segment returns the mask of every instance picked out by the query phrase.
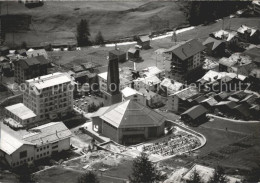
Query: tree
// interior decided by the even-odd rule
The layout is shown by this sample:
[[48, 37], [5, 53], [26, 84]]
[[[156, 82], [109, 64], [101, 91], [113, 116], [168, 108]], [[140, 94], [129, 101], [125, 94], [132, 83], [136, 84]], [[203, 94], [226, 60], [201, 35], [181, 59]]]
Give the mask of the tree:
[[21, 49], [27, 49], [27, 44], [24, 40], [21, 44]]
[[101, 31], [99, 31], [96, 36], [95, 39], [95, 44], [99, 45], [103, 45], [104, 43], [104, 39], [102, 35]]
[[91, 171], [89, 171], [87, 172], [79, 177], [78, 176], [78, 181], [76, 182], [81, 183], [99, 183], [99, 181], [97, 175]]
[[224, 172], [224, 169], [222, 167], [218, 166], [215, 170], [213, 176], [210, 178], [209, 183], [226, 183], [228, 182]]
[[132, 173], [129, 177], [130, 182], [133, 183], [151, 183], [161, 181], [165, 179], [167, 177], [163, 175], [161, 175], [160, 171], [157, 170], [154, 164], [150, 161], [149, 160], [148, 156], [146, 153], [142, 152], [141, 155], [136, 158], [133, 163], [132, 169]]
[[85, 19], [81, 19], [80, 23], [77, 26], [77, 41], [79, 46], [87, 46], [91, 45], [91, 41], [89, 39], [90, 34], [89, 29], [88, 23]]
[[34, 167], [34, 165], [31, 165], [25, 164], [20, 168], [18, 173], [19, 177], [18, 176], [19, 183], [35, 183], [37, 181], [35, 177], [32, 174]]
[[201, 177], [200, 177], [199, 173], [195, 170], [194, 170], [192, 175], [191, 175], [189, 180], [186, 181], [186, 183], [202, 183]]

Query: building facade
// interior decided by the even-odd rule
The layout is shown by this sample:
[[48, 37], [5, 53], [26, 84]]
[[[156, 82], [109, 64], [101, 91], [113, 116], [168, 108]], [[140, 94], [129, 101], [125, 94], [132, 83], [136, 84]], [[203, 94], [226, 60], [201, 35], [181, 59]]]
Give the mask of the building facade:
[[41, 159], [50, 157], [60, 152], [65, 151], [70, 149], [70, 138], [72, 134], [68, 128], [61, 122], [52, 122], [47, 124], [31, 129], [21, 136], [20, 134], [6, 127], [1, 126], [1, 136], [0, 157], [0, 161], [12, 167], [18, 167], [27, 163], [33, 163], [33, 162]]
[[194, 87], [190, 87], [179, 91], [173, 94], [168, 96], [167, 105], [167, 109], [168, 111], [172, 111], [177, 113], [181, 113], [187, 110], [188, 109], [193, 106], [193, 102], [192, 98], [194, 98], [198, 96], [199, 94], [198, 89]]
[[93, 125], [93, 130], [98, 132], [114, 141], [118, 143], [127, 145], [139, 143], [149, 139], [158, 138], [164, 134], [165, 122], [165, 117], [149, 108], [133, 100], [127, 100], [120, 103], [113, 105], [109, 107], [100, 108], [92, 117]]
[[33, 111], [37, 115], [39, 120], [49, 119], [53, 119], [58, 118], [64, 116], [69, 112], [73, 110], [73, 80], [68, 74], [64, 73], [57, 72], [55, 73], [36, 78], [32, 79], [26, 81], [26, 89], [23, 95], [23, 101], [24, 105]]
[[205, 49], [205, 48], [201, 43], [194, 39], [178, 45], [176, 45], [165, 51], [166, 56], [165, 58], [170, 60], [171, 62], [171, 73], [172, 77], [169, 77], [175, 80], [180, 82], [184, 82], [186, 81], [189, 83], [197, 79], [201, 76], [203, 63], [203, 58], [202, 53]]
[[43, 56], [38, 56], [34, 57], [25, 59], [20, 59], [16, 61], [14, 61], [14, 78], [16, 83], [20, 84], [25, 82], [26, 80], [38, 77], [38, 76], [42, 76], [47, 74], [48, 62]]

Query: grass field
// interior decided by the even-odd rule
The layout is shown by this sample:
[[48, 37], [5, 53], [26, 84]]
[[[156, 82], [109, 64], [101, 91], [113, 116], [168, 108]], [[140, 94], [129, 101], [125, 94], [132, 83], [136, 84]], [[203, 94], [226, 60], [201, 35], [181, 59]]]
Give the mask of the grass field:
[[75, 39], [76, 25], [82, 18], [88, 20], [92, 39], [93, 39], [98, 31], [102, 31], [103, 35], [106, 40], [110, 40], [119, 39], [124, 37], [133, 36], [137, 34], [149, 34], [153, 29], [150, 20], [157, 15], [162, 19], [169, 22], [169, 27], [175, 27], [180, 25], [187, 24], [186, 17], [183, 11], [183, 3], [179, 2], [155, 2], [135, 1], [131, 2], [123, 1], [100, 2], [96, 1], [75, 1], [71, 2], [67, 1], [63, 2], [53, 1], [45, 1], [43, 6], [35, 8], [29, 9], [16, 2], [2, 2], [2, 14], [6, 14], [8, 5], [8, 14], [25, 15], [32, 15], [32, 21], [29, 32], [24, 30], [13, 34], [11, 33], [6, 35], [6, 41], [10, 44], [20, 45], [22, 41], [26, 41], [28, 45], [36, 45], [43, 42], [66, 42], [72, 39]]
[[[49, 54], [55, 63], [59, 65], [63, 65], [68, 67], [68, 68], [77, 63], [90, 61], [106, 66], [107, 64], [107, 60], [108, 52], [114, 49], [114, 47], [100, 47], [98, 48], [88, 47], [86, 48], [82, 48], [81, 51], [69, 51], [49, 52]], [[157, 65], [159, 68], [164, 69], [167, 67], [167, 64], [164, 65], [162, 56], [155, 53], [156, 49], [168, 48], [176, 44], [171, 41], [171, 36], [166, 38], [151, 41], [151, 49], [147, 50], [141, 50], [140, 55], [144, 61], [136, 64], [137, 69], [142, 69], [151, 66]], [[197, 38], [201, 41], [203, 41], [207, 38], [209, 34], [213, 32], [221, 29], [222, 25], [222, 20], [213, 24], [206, 26], [199, 26], [194, 29], [177, 35], [178, 42], [185, 41], [193, 38]], [[226, 28], [230, 26], [231, 29], [235, 30], [243, 24], [260, 28], [260, 23], [259, 18], [231, 18], [233, 19], [226, 18], [224, 25]], [[125, 45], [123, 46], [118, 46], [122, 51], [126, 51], [135, 45]], [[133, 68], [133, 62], [127, 62], [120, 64], [120, 67], [128, 66]], [[105, 68], [102, 70], [104, 71], [107, 69]]]

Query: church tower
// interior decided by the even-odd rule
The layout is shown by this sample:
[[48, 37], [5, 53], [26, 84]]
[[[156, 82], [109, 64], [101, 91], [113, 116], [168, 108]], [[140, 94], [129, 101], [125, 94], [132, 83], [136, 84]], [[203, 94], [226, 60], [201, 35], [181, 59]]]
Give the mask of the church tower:
[[120, 91], [120, 85], [119, 72], [118, 59], [109, 59], [108, 67], [107, 84], [107, 90], [108, 91], [104, 92], [104, 98], [105, 100], [104, 105], [107, 106], [112, 105], [114, 104], [122, 101], [122, 95]]

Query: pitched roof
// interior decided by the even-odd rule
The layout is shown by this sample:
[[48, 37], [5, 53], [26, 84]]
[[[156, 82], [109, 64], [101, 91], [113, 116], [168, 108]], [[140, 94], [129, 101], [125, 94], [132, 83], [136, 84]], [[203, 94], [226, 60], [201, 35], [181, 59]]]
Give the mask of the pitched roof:
[[190, 57], [204, 50], [205, 48], [205, 46], [201, 44], [198, 40], [194, 39], [187, 41], [181, 44], [174, 46], [171, 48], [166, 50], [165, 52], [171, 52], [182, 60], [185, 60]]
[[250, 72], [250, 76], [260, 79], [260, 69], [256, 68], [254, 69]]
[[150, 41], [150, 39], [148, 35], [144, 35], [146, 36], [139, 36], [139, 39], [143, 42]]
[[48, 55], [45, 49], [40, 49], [36, 50], [30, 49], [26, 52], [26, 55], [29, 57], [33, 57], [42, 55], [47, 59], [48, 59]]
[[146, 77], [153, 76], [159, 74], [163, 72], [164, 71], [155, 66], [150, 66], [152, 67], [148, 67], [144, 69], [142, 69], [142, 74], [146, 76]]
[[153, 76], [146, 77], [140, 81], [143, 82], [145, 84], [150, 86], [155, 85], [160, 83], [161, 81], [157, 76], [153, 75]]
[[29, 119], [35, 117], [36, 117], [36, 115], [32, 110], [27, 107], [22, 103], [20, 103], [12, 105], [4, 108], [9, 111], [23, 120]]
[[224, 41], [215, 39], [211, 37], [208, 37], [203, 43], [204, 46], [210, 43], [213, 43], [212, 48], [212, 50], [214, 50], [219, 46], [222, 44], [224, 44]]
[[205, 100], [206, 99], [208, 99], [203, 95], [201, 95], [197, 97], [193, 100], [196, 101], [198, 103], [199, 103]]
[[102, 119], [113, 126], [117, 128], [126, 128], [145, 127], [150, 127], [161, 126], [163, 122], [164, 124], [165, 118], [164, 116], [149, 108], [139, 103], [132, 100], [127, 100], [120, 103], [110, 106], [108, 110], [103, 114], [99, 117]]
[[136, 91], [136, 90], [129, 87], [125, 87], [122, 91], [121, 89], [121, 92], [124, 97], [128, 97], [136, 94], [142, 94], [140, 92]]
[[150, 90], [147, 90], [143, 88], [142, 88], [138, 91], [145, 96], [147, 100], [149, 100], [153, 98], [154, 96], [158, 95], [158, 94]]
[[244, 32], [249, 32], [251, 37], [252, 36], [256, 33], [256, 31], [258, 30], [244, 25], [242, 25], [237, 29], [237, 33], [238, 32], [242, 34], [246, 33]]
[[72, 69], [74, 72], [80, 72], [85, 70], [82, 65], [74, 65]]
[[215, 97], [211, 97], [206, 99], [200, 102], [203, 103], [207, 103], [211, 106], [213, 106], [217, 104], [218, 102], [213, 98]]
[[187, 115], [191, 117], [193, 119], [195, 119], [208, 112], [208, 110], [204, 107], [201, 105], [196, 105], [182, 113], [181, 115]]
[[178, 91], [182, 88], [183, 84], [176, 81], [174, 81], [168, 78], [165, 78], [160, 84], [160, 86], [163, 86], [167, 88], [167, 91], [171, 94], [172, 94]]
[[72, 134], [70, 130], [65, 126], [63, 122], [53, 122], [33, 128], [29, 130], [29, 133], [28, 133], [23, 136], [23, 140], [30, 142], [34, 144], [39, 145], [56, 142], [60, 140], [68, 138], [72, 136]]
[[135, 54], [138, 50], [134, 48], [131, 48], [127, 51], [134, 54]]
[[99, 66], [97, 63], [91, 62], [88, 62], [80, 64], [86, 69], [88, 69], [95, 68]]
[[[201, 178], [201, 181], [204, 183], [208, 182], [213, 175], [215, 170], [215, 169], [208, 167], [197, 164], [196, 163], [193, 167], [184, 174], [183, 175], [183, 179], [186, 180], [190, 180], [192, 175], [194, 171], [198, 171], [197, 172]], [[228, 176], [226, 176], [226, 177], [228, 181], [228, 183], [233, 183], [240, 182], [240, 179], [234, 177]]]
[[250, 105], [246, 103], [244, 103], [242, 104], [237, 105], [234, 109], [236, 110], [241, 114], [246, 117], [250, 116], [250, 109], [249, 111]]
[[222, 106], [222, 105], [226, 106], [231, 109], [232, 109], [237, 105], [236, 102], [232, 101], [222, 101], [218, 103], [217, 102], [216, 106]]
[[221, 30], [211, 33], [215, 36], [214, 37], [222, 39], [226, 40], [224, 41], [229, 41], [233, 39], [237, 34], [237, 32], [233, 31], [229, 32], [225, 30]]
[[42, 65], [48, 64], [49, 63], [47, 59], [44, 56], [40, 55], [42, 56], [37, 56], [29, 58], [23, 59], [25, 58], [21, 59], [20, 59], [14, 62], [16, 62], [17, 63], [18, 61], [23, 69], [27, 69], [31, 66], [39, 64]]
[[260, 48], [256, 47], [249, 49], [244, 51], [243, 54], [247, 55], [253, 58], [260, 58]]
[[7, 154], [10, 155], [18, 149], [25, 143], [17, 137], [15, 137], [13, 133], [10, 132], [2, 127], [0, 129], [1, 138], [0, 139], [0, 149]]
[[200, 93], [198, 92], [197, 88], [191, 87], [187, 87], [189, 88], [186, 88], [177, 92], [174, 94], [172, 95], [175, 95], [179, 97], [180, 99], [185, 100], [186, 100], [197, 95], [198, 94]]

